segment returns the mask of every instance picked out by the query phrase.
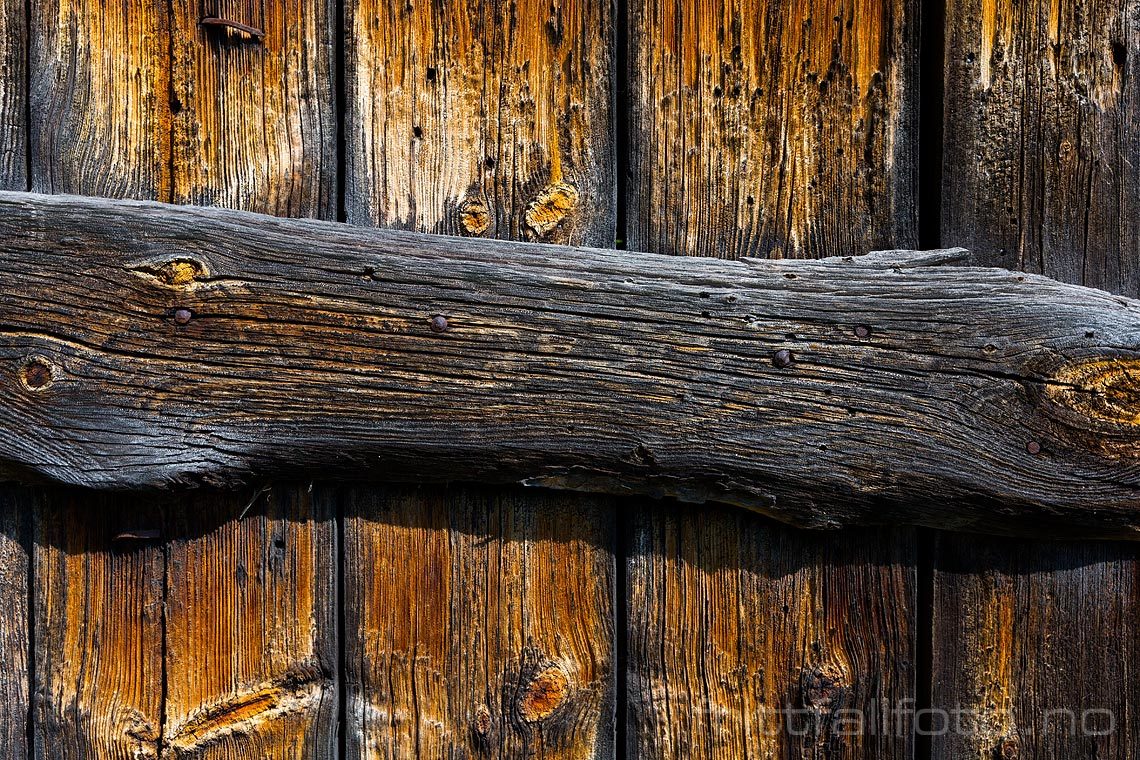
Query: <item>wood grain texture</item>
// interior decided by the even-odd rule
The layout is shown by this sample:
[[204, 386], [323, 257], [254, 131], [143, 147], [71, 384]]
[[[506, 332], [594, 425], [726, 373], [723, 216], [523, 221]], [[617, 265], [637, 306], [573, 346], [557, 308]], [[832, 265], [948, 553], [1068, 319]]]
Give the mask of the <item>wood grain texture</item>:
[[[356, 492], [347, 506], [345, 560], [349, 597], [346, 606], [348, 757], [612, 757], [614, 731], [614, 562], [605, 501], [580, 497], [428, 488], [416, 491]], [[451, 3], [363, 0], [345, 3], [346, 208], [349, 221], [365, 225], [482, 237], [612, 245], [615, 235], [613, 3], [479, 0]], [[420, 399], [446, 406], [449, 400], [430, 391]], [[436, 472], [455, 478], [450, 462], [440, 461]], [[385, 568], [385, 576], [369, 577], [371, 567]]]
[[162, 687], [164, 576], [163, 546], [146, 537], [162, 531], [162, 507], [148, 498], [90, 494], [83, 491], [53, 491], [42, 493], [35, 514], [34, 605], [36, 655], [34, 744], [36, 757], [66, 760], [97, 757], [118, 760], [159, 757], [162, 722]]
[[103, 487], [219, 483], [280, 471], [445, 480], [458, 478], [725, 501], [810, 526], [905, 521], [941, 526], [1131, 536], [1135, 534], [1137, 413], [1135, 384], [1140, 302], [1035, 276], [970, 267], [910, 266], [953, 258], [956, 252], [884, 254], [810, 262], [686, 260], [677, 257], [440, 237], [153, 203], [0, 193], [0, 271], [4, 273], [0, 458], [18, 468], [69, 483]]
[[27, 94], [26, 79], [27, 37], [25, 9], [23, 0], [3, 0], [0, 4], [0, 190], [26, 190], [27, 138], [26, 122]]
[[697, 255], [797, 258], [859, 253], [882, 247], [914, 247], [917, 242], [917, 83], [918, 3], [906, 0], [876, 2], [724, 0], [633, 0], [629, 3], [630, 155], [627, 240], [629, 249]]
[[1133, 158], [1140, 149], [1140, 80], [1132, 74], [1140, 51], [1140, 4], [1131, 0], [1057, 0], [1047, 3], [1022, 3], [1009, 0], [955, 0], [948, 5], [942, 215], [944, 240], [970, 247], [994, 265], [1022, 269], [1123, 294], [1140, 293], [1140, 258], [1136, 253], [1140, 231], [1140, 165]]
[[37, 503], [36, 495], [23, 488], [0, 486], [0, 609], [4, 610], [0, 618], [0, 756], [14, 760], [25, 760], [29, 755], [27, 736], [31, 698], [29, 677], [30, 627], [28, 583], [32, 513]]
[[1094, 543], [1046, 544], [947, 534], [939, 539], [936, 557], [934, 707], [946, 712], [923, 722], [925, 729], [937, 732], [932, 741], [935, 759], [981, 758], [1134, 758], [1140, 750], [1140, 727], [1135, 718], [1140, 688], [1133, 674], [1140, 655], [1136, 624], [1140, 610], [1137, 550], [1131, 545]]
[[613, 37], [612, 3], [583, 0], [469, 0], [453, 3], [358, 0], [346, 3], [347, 42], [346, 47], [346, 203], [349, 222], [422, 231], [603, 246], [613, 245], [615, 224], [614, 150], [612, 125]]
[[[281, 0], [257, 4], [244, 0], [175, 0], [172, 5], [173, 202], [238, 208], [281, 216], [335, 218], [337, 146], [334, 41], [336, 18], [334, 1]], [[211, 18], [233, 21], [263, 32], [259, 37], [202, 21]]]
[[39, 192], [71, 192], [103, 196], [170, 200], [171, 87], [169, 3], [165, 0], [113, 3], [102, 0], [32, 0], [30, 34], [31, 187]]
[[[1135, 252], [1138, 194], [1136, 190], [1137, 86], [1132, 70], [1137, 50], [1137, 3], [1063, 2], [1044, 4], [954, 2], [948, 5], [943, 240], [971, 245], [983, 261], [1021, 268], [1135, 297], [1140, 293], [1140, 260]], [[1137, 755], [1140, 738], [1135, 717], [1140, 698], [1132, 675], [1140, 666], [1135, 622], [1140, 601], [1140, 559], [1132, 546], [986, 540], [949, 534], [939, 538], [935, 569], [934, 706], [949, 711], [953, 730], [932, 739], [933, 757], [1131, 758]]]
[[345, 576], [348, 758], [408, 757], [599, 758], [612, 757], [614, 609], [611, 501], [561, 494], [462, 488], [394, 487], [390, 489], [349, 488], [329, 495], [342, 500], [345, 519], [345, 555], [352, 569]]
[[849, 533], [815, 533], [779, 526], [750, 514], [659, 505], [639, 510], [630, 529], [628, 591], [629, 618], [629, 757], [647, 758], [830, 757], [910, 758], [911, 722], [893, 711], [913, 697], [914, 652], [915, 554], [909, 530], [862, 531], [855, 542]]
[[[44, 190], [218, 204], [300, 216], [333, 216], [336, 154], [333, 3], [130, 3], [119, 5], [39, 1], [32, 2], [37, 34], [33, 42], [32, 69], [35, 186]], [[331, 514], [313, 520], [306, 495], [274, 492], [274, 504], [240, 519], [250, 494], [204, 496], [204, 503], [173, 505], [163, 518], [163, 560], [157, 604], [151, 598], [153, 588], [125, 582], [118, 590], [132, 604], [169, 605], [155, 656], [131, 675], [142, 689], [168, 686], [162, 716], [148, 715], [148, 739], [167, 756], [206, 758], [332, 758], [336, 743], [336, 701], [334, 600], [336, 543]], [[96, 748], [118, 741], [107, 716], [115, 704], [106, 699], [91, 703], [85, 741]], [[49, 593], [66, 597], [87, 582], [69, 566]], [[43, 659], [67, 661], [77, 657], [71, 640], [48, 640]], [[260, 27], [257, 39], [201, 21], [218, 17]], [[142, 621], [122, 617], [110, 607], [111, 623], [131, 639], [141, 638]], [[82, 679], [66, 672], [57, 679], [61, 701], [85, 685]], [[82, 746], [56, 735], [62, 728], [52, 723], [39, 730], [48, 741], [83, 752]], [[95, 511], [76, 511], [89, 521], [101, 519]]]
[[242, 501], [227, 494], [206, 493], [173, 511], [167, 529], [167, 565], [166, 681], [164, 745], [172, 756], [216, 760], [231, 758], [335, 758], [337, 741], [336, 562], [335, 516], [325, 505], [314, 505], [308, 488], [282, 487], [255, 493], [246, 512]]
[[[904, 0], [871, 3], [635, 0], [629, 4], [630, 139], [627, 240], [629, 248], [689, 256], [805, 258], [861, 253], [875, 247], [914, 246], [917, 240], [918, 3]], [[712, 510], [656, 511], [642, 512], [626, 539], [628, 562], [628, 755], [647, 758], [850, 757], [910, 759], [909, 728], [881, 713], [914, 696], [916, 595], [914, 530], [846, 531], [839, 536], [799, 533], [748, 515]], [[807, 341], [813, 348], [882, 336], [874, 319], [843, 315], [830, 336], [786, 325], [765, 332], [770, 338]], [[799, 462], [834, 453], [851, 463], [862, 445], [823, 431], [798, 443]], [[776, 438], [816, 417], [791, 409], [759, 415], [741, 425], [765, 428]], [[778, 305], [748, 306], [745, 312], [787, 316], [790, 302], [810, 322], [830, 323], [837, 315], [827, 308], [811, 315], [812, 304], [797, 292]], [[868, 411], [866, 393], [830, 399], [844, 426]], [[833, 391], [887, 366], [868, 356]], [[843, 487], [820, 489], [814, 506], [825, 511], [843, 499]], [[710, 375], [703, 393], [720, 396], [722, 386]], [[928, 436], [920, 436], [927, 453], [944, 450]], [[783, 383], [770, 392], [786, 399], [795, 392]], [[807, 346], [785, 346], [798, 359]]]

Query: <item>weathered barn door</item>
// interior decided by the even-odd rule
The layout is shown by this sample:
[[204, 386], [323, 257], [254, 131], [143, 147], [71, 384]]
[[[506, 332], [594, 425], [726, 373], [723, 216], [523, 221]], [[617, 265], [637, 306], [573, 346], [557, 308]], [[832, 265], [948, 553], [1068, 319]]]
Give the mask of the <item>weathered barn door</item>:
[[[424, 487], [272, 481], [234, 492], [100, 494], [60, 488], [0, 485], [0, 756], [18, 758], [743, 758], [1134, 758], [1139, 751], [1140, 558], [1132, 544], [1019, 542], [904, 527], [808, 532], [725, 507], [470, 485]], [[987, 262], [1140, 297], [1137, 56], [1140, 52], [1139, 0], [945, 0], [625, 0], [342, 0], [203, 0], [0, 0], [0, 188], [153, 199], [442, 234], [587, 245], [692, 256], [814, 258], [898, 247], [967, 245]], [[813, 350], [804, 335], [786, 335], [797, 353]], [[969, 719], [943, 731], [939, 720], [965, 712]]]

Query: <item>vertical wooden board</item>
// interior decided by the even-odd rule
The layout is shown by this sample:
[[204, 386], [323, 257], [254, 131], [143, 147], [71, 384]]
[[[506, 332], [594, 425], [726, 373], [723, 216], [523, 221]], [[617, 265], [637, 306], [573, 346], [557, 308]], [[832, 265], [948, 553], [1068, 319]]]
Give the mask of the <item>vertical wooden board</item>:
[[24, 0], [1, 0], [0, 5], [0, 189], [13, 190], [26, 190], [27, 137], [26, 132], [26, 68], [27, 40]]
[[[1140, 197], [1135, 157], [1140, 136], [1140, 92], [1131, 68], [1140, 50], [1140, 3], [1093, 0], [1027, 3], [956, 0], [947, 6], [943, 176], [942, 243], [971, 246], [987, 263], [1023, 269], [1132, 296], [1140, 295], [1140, 256], [1136, 255]], [[1140, 749], [1140, 733], [1135, 716], [1140, 697], [1132, 675], [1140, 665], [1135, 621], [1140, 602], [1140, 556], [1129, 546], [982, 540], [971, 536], [943, 535], [936, 553], [932, 706], [949, 713], [953, 729], [931, 738], [935, 758], [1010, 756], [1052, 758], [1135, 757]]]
[[970, 247], [988, 264], [1042, 273], [1063, 281], [1081, 283], [1122, 294], [1140, 293], [1140, 192], [1140, 163], [1133, 159], [1140, 150], [1140, 81], [1133, 72], [1140, 55], [1140, 3], [1132, 0], [1058, 0], [1023, 3], [1012, 0], [953, 0], [947, 7], [942, 221], [944, 242]]
[[241, 503], [227, 495], [207, 494], [193, 498], [171, 513], [167, 595], [167, 654], [165, 747], [170, 756], [222, 760], [226, 758], [332, 758], [336, 756], [337, 685], [335, 515], [325, 507], [313, 505], [307, 488], [279, 487], [259, 495], [243, 517]]
[[96, 496], [81, 491], [42, 491], [35, 512], [34, 542], [35, 700], [35, 757], [65, 760], [96, 757], [117, 760], [158, 757], [162, 720], [163, 592], [164, 574], [163, 547], [152, 538], [162, 525], [161, 507], [144, 497]]
[[874, 248], [913, 247], [917, 241], [917, 75], [918, 3], [914, 0], [781, 0], [775, 3], [758, 0], [629, 0], [630, 156], [627, 241], [629, 249], [697, 255], [803, 258], [860, 253]]
[[[177, 514], [169, 532], [165, 742], [168, 755], [218, 760], [229, 758], [333, 758], [336, 752], [338, 702], [336, 588], [337, 556], [335, 513], [313, 505], [308, 488], [280, 487], [254, 496], [216, 495]], [[176, 0], [172, 4], [173, 201], [214, 205], [288, 216], [334, 218], [336, 207], [335, 7], [332, 1], [262, 3]], [[261, 34], [211, 22], [210, 18], [243, 25]], [[180, 303], [194, 309], [191, 289]]]
[[32, 512], [37, 502], [36, 495], [28, 490], [0, 485], [0, 609], [4, 610], [0, 617], [0, 756], [14, 760], [23, 760], [28, 757], [27, 734], [30, 699], [29, 666], [28, 660], [30, 639], [28, 599], [30, 529]]
[[[239, 0], [173, 0], [173, 11], [173, 201], [179, 203], [222, 206], [284, 216], [335, 219], [337, 146], [335, 82], [336, 5], [330, 0], [309, 3], [298, 0], [258, 3]], [[247, 33], [209, 20], [240, 23], [260, 33]]]
[[409, 2], [405, 0], [357, 0], [346, 3], [346, 164], [347, 213], [350, 222], [434, 232], [612, 247], [615, 227], [612, 112], [613, 46], [612, 3], [587, 0], [464, 0], [457, 2]]
[[[32, 0], [37, 33], [33, 43], [33, 182], [38, 190], [224, 204], [258, 211], [305, 216], [331, 216], [334, 210], [336, 138], [332, 3], [204, 6], [194, 3], [73, 4], [68, 0]], [[336, 541], [332, 514], [313, 514], [305, 494], [276, 493], [274, 507], [239, 518], [250, 494], [215, 494], [202, 512], [184, 503], [171, 506], [163, 524], [166, 578], [155, 584], [127, 575], [118, 580], [122, 604], [106, 608], [107, 625], [131, 641], [146, 640], [151, 657], [132, 674], [146, 694], [169, 686], [161, 716], [138, 708], [146, 720], [146, 753], [185, 757], [332, 757], [336, 746], [335, 599]], [[81, 752], [120, 746], [113, 698], [87, 703], [83, 740], [70, 741], [67, 724], [45, 723], [36, 732]], [[46, 648], [37, 648], [38, 662], [81, 660], [73, 647], [91, 644], [47, 629], [61, 620], [40, 615], [36, 629]], [[60, 705], [85, 699], [84, 690], [103, 689], [103, 675], [47, 672]], [[86, 564], [56, 563], [56, 581], [44, 593], [65, 600], [82, 592], [88, 582]], [[126, 614], [136, 608], [163, 609], [164, 593], [170, 602], [157, 643], [152, 642], [148, 620]], [[255, 41], [202, 20], [218, 17], [263, 29]], [[75, 508], [79, 531], [98, 530], [99, 510]], [[193, 306], [193, 288], [171, 291], [171, 305]], [[52, 547], [40, 544], [35, 551], [47, 561]], [[204, 586], [211, 597], [197, 597]]]
[[30, 41], [31, 186], [34, 191], [169, 200], [170, 179], [169, 34], [168, 0], [140, 0], [115, 4], [101, 0], [31, 0]]
[[600, 758], [612, 756], [614, 611], [611, 501], [573, 495], [466, 488], [357, 489], [328, 495], [343, 498], [347, 568], [345, 580], [348, 758], [498, 757], [503, 758]]
[[[613, 620], [614, 570], [607, 501], [505, 492], [427, 490], [357, 493], [345, 529], [348, 756], [605, 757], [613, 755]], [[350, 222], [443, 233], [612, 246], [616, 217], [613, 127], [613, 10], [610, 2], [473, 0], [451, 3], [360, 0], [345, 5], [346, 211]], [[384, 580], [366, 575], [382, 567]]]
[[1140, 729], [1135, 714], [1140, 701], [1140, 684], [1134, 674], [1140, 651], [1136, 622], [1140, 617], [1137, 551], [1132, 545], [1100, 543], [1048, 544], [944, 534], [938, 542], [935, 601], [933, 706], [940, 711], [925, 724], [933, 733], [934, 758], [1135, 758], [1140, 752]]
[[628, 566], [629, 667], [628, 756], [643, 758], [827, 757], [910, 758], [914, 687], [915, 543], [910, 530], [818, 533], [793, 529], [744, 512], [665, 505], [639, 510], [631, 530]]
[[[627, 193], [629, 248], [686, 255], [810, 257], [859, 253], [874, 247], [912, 246], [917, 238], [918, 3], [907, 0], [876, 2], [717, 2], [710, 5], [678, 0], [631, 0], [629, 14], [631, 171]], [[917, 596], [915, 531], [846, 531], [841, 535], [801, 533], [748, 514], [654, 510], [641, 513], [628, 534], [628, 750], [631, 757], [827, 757], [908, 758], [913, 752], [909, 725], [887, 711], [913, 709]]]

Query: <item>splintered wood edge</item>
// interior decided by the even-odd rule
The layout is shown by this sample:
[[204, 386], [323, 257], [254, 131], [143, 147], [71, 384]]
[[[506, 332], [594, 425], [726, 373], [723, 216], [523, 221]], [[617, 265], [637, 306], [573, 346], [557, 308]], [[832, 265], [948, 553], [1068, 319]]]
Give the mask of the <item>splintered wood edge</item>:
[[516, 482], [558, 488], [727, 502], [806, 527], [893, 523], [1043, 535], [1136, 537], [1140, 521], [1140, 302], [1035, 276], [990, 268], [946, 267], [969, 259], [964, 249], [882, 252], [814, 261], [719, 260], [420, 235], [222, 210], [91, 198], [2, 193], [0, 202], [0, 475], [106, 488], [226, 485], [272, 476]]

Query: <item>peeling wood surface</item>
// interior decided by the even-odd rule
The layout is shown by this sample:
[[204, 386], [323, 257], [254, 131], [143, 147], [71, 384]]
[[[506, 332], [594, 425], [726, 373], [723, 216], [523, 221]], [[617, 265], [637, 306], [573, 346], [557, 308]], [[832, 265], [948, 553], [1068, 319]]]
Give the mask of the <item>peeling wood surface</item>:
[[[121, 5], [63, 0], [32, 0], [32, 185], [46, 191], [227, 205], [276, 214], [332, 216], [335, 209], [336, 124], [332, 3], [130, 3]], [[49, 757], [116, 756], [111, 752], [202, 758], [333, 758], [336, 749], [335, 586], [336, 531], [331, 514], [314, 519], [306, 494], [273, 490], [269, 505], [251, 504], [249, 491], [171, 503], [139, 541], [157, 546], [158, 583], [115, 572], [117, 601], [105, 603], [106, 583], [91, 588], [84, 566], [66, 563], [44, 592], [46, 606], [81, 597], [119, 638], [98, 641], [105, 657], [135, 664], [127, 687], [146, 693], [166, 687], [162, 711], [137, 707], [147, 731], [123, 730], [114, 695], [120, 671], [109, 667], [79, 669], [85, 659], [71, 647], [93, 644], [49, 634], [37, 649], [37, 661], [52, 663], [51, 683], [60, 705], [98, 693], [82, 719], [37, 725], [37, 752]], [[234, 29], [199, 24], [202, 17], [222, 18], [262, 29], [256, 41]], [[72, 512], [81, 532], [96, 530], [101, 511], [96, 505]], [[157, 612], [161, 633], [151, 634], [148, 621], [133, 614], [136, 606]], [[141, 641], [148, 648], [145, 662], [129, 654]], [[111, 554], [108, 567], [118, 568], [118, 554]]]
[[[1039, 5], [1002, 2], [955, 2], [948, 7], [943, 227], [943, 240], [969, 244], [985, 262], [1020, 268], [1134, 297], [1140, 294], [1140, 261], [1136, 254], [1138, 203], [1135, 157], [1138, 132], [1136, 61], [1139, 4], [1065, 1]], [[962, 712], [966, 730], [932, 739], [933, 756], [939, 760], [965, 757], [1130, 758], [1140, 753], [1140, 724], [1135, 715], [1140, 696], [1134, 675], [1140, 667], [1136, 622], [1140, 608], [1140, 557], [1132, 546], [1085, 543], [1054, 544], [940, 535], [935, 567], [933, 706]]]
[[[650, 758], [763, 757], [825, 757], [910, 758], [910, 725], [880, 708], [914, 697], [915, 556], [911, 530], [861, 531], [856, 541], [847, 533], [813, 533], [776, 525], [745, 513], [659, 505], [639, 510], [629, 531], [629, 756]], [[850, 732], [852, 711], [859, 711], [864, 730]]]
[[613, 502], [592, 497], [468, 487], [411, 487], [331, 489], [323, 494], [343, 504], [346, 563], [365, 572], [349, 572], [345, 578], [348, 758], [413, 757], [604, 758], [613, 756], [614, 685]]
[[980, 529], [1128, 536], [1135, 534], [1137, 427], [1132, 365], [1137, 362], [1140, 301], [999, 269], [911, 266], [905, 251], [893, 262], [844, 257], [817, 262], [723, 261], [439, 237], [164, 204], [11, 193], [0, 195], [0, 245], [6, 330], [0, 348], [7, 379], [0, 387], [0, 456], [16, 468], [73, 484], [117, 488], [229, 482], [273, 472], [505, 482], [725, 501], [808, 526], [902, 522]]
[[26, 76], [27, 35], [24, 0], [3, 0], [0, 4], [0, 189], [11, 190], [26, 190], [26, 101], [27, 97]]
[[737, 0], [632, 0], [629, 5], [630, 155], [627, 240], [629, 249], [727, 257], [754, 256], [797, 258], [859, 253], [876, 248], [917, 246], [917, 221], [918, 3], [911, 0], [886, 0], [874, 3]]
[[349, 222], [439, 233], [578, 244], [609, 247], [614, 241], [615, 196], [612, 97], [614, 40], [612, 3], [575, 0], [551, 3], [538, 0], [439, 3], [396, 0], [358, 0], [346, 3], [346, 204]]
[[29, 599], [28, 581], [32, 514], [38, 503], [36, 496], [28, 489], [0, 485], [0, 610], [4, 610], [0, 617], [0, 756], [14, 760], [25, 760], [29, 755], [27, 734], [30, 699], [29, 668], [30, 635], [28, 603]]
[[[615, 700], [614, 627], [615, 570], [609, 500], [522, 492], [428, 487], [345, 493], [347, 744], [349, 757], [607, 758], [613, 756]], [[409, 3], [385, 0], [346, 2], [346, 208], [348, 220], [357, 224], [467, 236], [612, 246], [615, 235], [615, 165], [612, 103], [614, 75], [613, 5], [606, 2], [509, 2]], [[463, 330], [463, 320], [428, 314], [437, 329]], [[442, 460], [432, 467], [447, 480], [456, 476], [451, 463]], [[356, 574], [357, 568], [382, 568], [384, 575]], [[447, 395], [434, 395], [432, 403], [448, 406]]]

